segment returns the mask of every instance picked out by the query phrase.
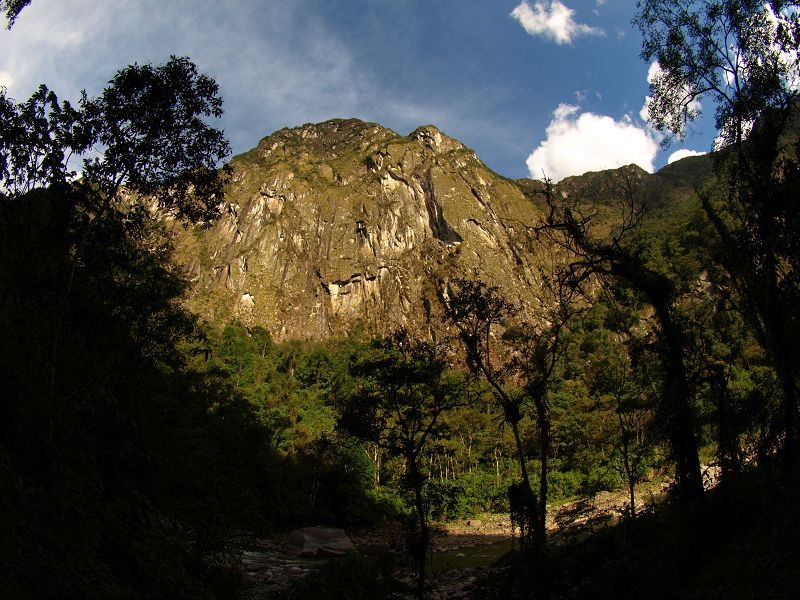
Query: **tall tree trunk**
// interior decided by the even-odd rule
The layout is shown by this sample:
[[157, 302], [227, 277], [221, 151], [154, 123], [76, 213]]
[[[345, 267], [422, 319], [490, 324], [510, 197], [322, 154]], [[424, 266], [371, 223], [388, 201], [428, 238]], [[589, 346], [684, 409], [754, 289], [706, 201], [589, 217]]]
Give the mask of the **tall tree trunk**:
[[418, 536], [410, 535], [410, 550], [417, 580], [417, 597], [420, 599], [424, 598], [426, 573], [425, 572], [425, 563], [427, 555], [429, 540], [429, 533], [428, 522], [422, 494], [423, 481], [416, 462], [416, 458], [412, 453], [412, 457], [406, 456], [411, 482], [414, 492], [414, 503], [417, 516]]
[[700, 499], [703, 493], [702, 476], [697, 443], [694, 430], [694, 422], [690, 402], [691, 395], [685, 366], [683, 360], [684, 350], [683, 335], [673, 320], [667, 304], [654, 299], [653, 303], [664, 341], [663, 354], [665, 373], [664, 391], [666, 404], [669, 409], [669, 425], [671, 445], [676, 463], [676, 477], [679, 495], [684, 499], [692, 501]]
[[797, 357], [796, 339], [792, 339], [792, 334], [786, 323], [787, 319], [784, 309], [776, 291], [769, 295], [770, 306], [766, 311], [765, 322], [769, 330], [767, 334], [769, 338], [770, 351], [782, 389], [782, 401], [781, 406], [784, 425], [784, 457], [789, 465], [793, 464], [797, 458], [797, 422], [796, 417], [798, 396], [797, 391]]
[[797, 458], [796, 418], [797, 404], [797, 393], [796, 380], [791, 368], [786, 357], [783, 356], [776, 360], [777, 366], [777, 373], [780, 380], [783, 394], [782, 401], [782, 408], [785, 434], [784, 447], [784, 456], [789, 465], [793, 465]]
[[630, 517], [636, 518], [635, 497], [635, 475], [633, 466], [630, 459], [630, 443], [629, 432], [622, 416], [621, 409], [618, 403], [617, 413], [620, 430], [620, 443], [619, 448], [623, 461], [623, 466], [625, 473], [629, 491], [630, 505]]
[[636, 515], [635, 494], [635, 483], [634, 479], [630, 473], [628, 477], [629, 494], [630, 500], [630, 512], [631, 518], [635, 519]]
[[534, 401], [537, 413], [537, 425], [538, 426], [541, 458], [539, 501], [537, 520], [537, 530], [535, 534], [536, 543], [539, 548], [543, 547], [546, 541], [546, 524], [548, 489], [548, 481], [550, 446], [550, 431], [551, 427], [549, 411], [547, 404], [546, 392], [535, 394]]
[[518, 422], [513, 420], [508, 423], [511, 426], [515, 441], [517, 457], [520, 469], [520, 472], [523, 482], [527, 488], [532, 489], [525, 459], [524, 449], [519, 431]]
[[[522, 480], [522, 494], [517, 493], [512, 495], [513, 484], [509, 489], [509, 498], [513, 526], [514, 519], [520, 516], [518, 511], [522, 511], [522, 548], [526, 546], [526, 536], [534, 542], [534, 549], [538, 551], [542, 546], [543, 539], [539, 535], [539, 525], [540, 515], [544, 512], [542, 507], [543, 502], [538, 499], [531, 485], [526, 463], [525, 456], [518, 425], [519, 418], [509, 418], [509, 411], [506, 410], [507, 421], [511, 427], [514, 435]], [[518, 415], [518, 408], [513, 404], [513, 408]], [[530, 530], [535, 527], [535, 531]], [[524, 528], [528, 529], [527, 533]]]

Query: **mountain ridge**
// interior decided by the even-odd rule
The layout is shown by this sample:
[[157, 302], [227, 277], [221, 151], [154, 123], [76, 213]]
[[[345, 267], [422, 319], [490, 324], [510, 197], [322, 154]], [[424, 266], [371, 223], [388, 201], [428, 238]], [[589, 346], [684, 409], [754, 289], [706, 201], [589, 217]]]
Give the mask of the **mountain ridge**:
[[[277, 339], [342, 336], [355, 327], [363, 327], [372, 334], [383, 334], [402, 327], [434, 340], [447, 334], [442, 309], [451, 279], [479, 277], [519, 304], [519, 319], [535, 320], [541, 304], [541, 278], [553, 262], [550, 249], [532, 244], [531, 230], [543, 221], [542, 183], [531, 180], [511, 180], [490, 170], [469, 147], [426, 124], [404, 136], [378, 124], [352, 119], [337, 119], [279, 130], [259, 141], [256, 147], [231, 159], [232, 176], [220, 217], [210, 225], [185, 231], [175, 228], [176, 258], [188, 273], [192, 287], [187, 305], [208, 322], [242, 321], [245, 325], [267, 327]], [[653, 176], [630, 166], [566, 180], [555, 187], [557, 193], [572, 194], [595, 190], [598, 197], [610, 194], [597, 183], [615, 171], [644, 180]]]

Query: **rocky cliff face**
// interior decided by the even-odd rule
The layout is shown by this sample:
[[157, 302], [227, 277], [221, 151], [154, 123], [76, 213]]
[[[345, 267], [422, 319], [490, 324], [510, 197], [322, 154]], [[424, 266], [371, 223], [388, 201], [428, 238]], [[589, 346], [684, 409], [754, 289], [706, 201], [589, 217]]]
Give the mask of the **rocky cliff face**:
[[541, 215], [516, 184], [491, 172], [472, 151], [429, 125], [404, 136], [375, 124], [352, 120], [337, 120], [280, 131], [262, 140], [256, 148], [231, 160], [233, 176], [222, 215], [210, 228], [199, 228], [177, 235], [177, 257], [189, 270], [195, 288], [189, 302], [200, 315], [217, 322], [233, 319], [268, 328], [277, 339], [340, 335], [357, 325], [373, 333], [385, 333], [403, 325], [423, 335], [437, 336], [442, 319], [441, 299], [452, 277], [479, 276], [488, 283], [501, 286], [508, 297], [520, 302], [524, 316], [535, 317], [538, 271], [542, 261], [524, 242], [528, 228], [540, 222]]

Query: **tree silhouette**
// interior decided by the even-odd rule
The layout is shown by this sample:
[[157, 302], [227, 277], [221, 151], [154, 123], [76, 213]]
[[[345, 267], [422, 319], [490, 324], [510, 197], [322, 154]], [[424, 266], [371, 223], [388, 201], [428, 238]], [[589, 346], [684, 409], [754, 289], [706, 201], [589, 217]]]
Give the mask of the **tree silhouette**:
[[4, 11], [7, 21], [7, 29], [10, 29], [15, 23], [16, 19], [24, 8], [30, 4], [32, 0], [0, 0], [0, 11]]
[[117, 73], [99, 98], [82, 97], [74, 107], [43, 87], [23, 104], [0, 94], [0, 323], [3, 333], [0, 362], [5, 397], [0, 405], [0, 495], [2, 499], [0, 596], [19, 598], [54, 597], [208, 597], [209, 579], [222, 547], [223, 532], [246, 516], [257, 519], [254, 503], [267, 501], [263, 475], [268, 444], [250, 409], [238, 393], [188, 370], [178, 345], [193, 333], [194, 321], [180, 303], [187, 283], [169, 263], [172, 248], [158, 219], [159, 210], [196, 218], [210, 218], [218, 205], [227, 172], [215, 168], [229, 149], [221, 133], [204, 121], [220, 114], [221, 104], [215, 82], [199, 73], [187, 58], [173, 58], [162, 66], [131, 66]]
[[686, 108], [696, 99], [710, 99], [716, 106], [716, 120], [722, 152], [716, 154], [716, 168], [720, 183], [718, 190], [700, 193], [701, 203], [720, 240], [716, 257], [728, 276], [717, 284], [730, 292], [771, 358], [782, 384], [786, 457], [796, 457], [798, 385], [800, 381], [800, 359], [793, 344], [800, 331], [797, 309], [800, 292], [798, 234], [800, 230], [796, 194], [800, 173], [796, 126], [798, 90], [800, 18], [797, 1], [758, 2], [751, 0], [639, 0], [635, 22], [643, 34], [643, 59], [657, 60], [662, 71], [651, 85], [653, 100], [650, 106], [650, 121], [661, 130], [681, 134], [696, 114]]
[[412, 490], [416, 525], [409, 533], [409, 549], [412, 556], [418, 585], [417, 592], [420, 598], [424, 595], [425, 577], [425, 564], [430, 538], [427, 509], [423, 496], [423, 477], [421, 459], [428, 446], [441, 432], [443, 414], [467, 402], [465, 383], [462, 378], [450, 374], [439, 350], [424, 342], [415, 341], [403, 330], [373, 344], [373, 352], [351, 368], [360, 385], [340, 403], [340, 427], [363, 440], [373, 442], [393, 456], [399, 456], [405, 461], [407, 486]]
[[445, 310], [447, 317], [456, 327], [465, 350], [468, 368], [487, 382], [503, 413], [504, 421], [512, 428], [521, 480], [509, 488], [509, 501], [513, 520], [520, 528], [520, 535], [524, 548], [531, 542], [539, 548], [544, 539], [537, 535], [543, 501], [533, 490], [528, 472], [526, 456], [519, 426], [524, 415], [522, 410], [525, 396], [510, 389], [509, 384], [516, 370], [509, 355], [499, 344], [499, 329], [514, 312], [513, 306], [501, 296], [498, 288], [479, 281], [460, 279], [451, 282], [447, 293]]
[[607, 277], [624, 280], [645, 296], [653, 308], [658, 327], [659, 349], [664, 372], [663, 396], [671, 446], [676, 463], [676, 476], [679, 495], [686, 499], [698, 499], [702, 494], [703, 488], [692, 406], [692, 396], [685, 361], [686, 331], [678, 307], [681, 283], [657, 265], [649, 264], [645, 246], [639, 236], [642, 211], [633, 182], [624, 178], [618, 183], [623, 194], [621, 222], [617, 232], [608, 240], [592, 236], [592, 229], [596, 215], [592, 212], [583, 215], [578, 204], [568, 199], [556, 199], [549, 187], [546, 194], [550, 211], [545, 230], [557, 235], [550, 237], [554, 242], [561, 245], [575, 257], [569, 267], [567, 276], [573, 285], [583, 285], [594, 277]]

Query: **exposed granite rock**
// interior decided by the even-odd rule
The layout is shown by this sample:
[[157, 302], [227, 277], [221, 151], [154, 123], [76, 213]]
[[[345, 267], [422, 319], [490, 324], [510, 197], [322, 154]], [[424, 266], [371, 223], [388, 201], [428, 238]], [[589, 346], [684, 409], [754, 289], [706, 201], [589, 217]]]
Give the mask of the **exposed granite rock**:
[[213, 322], [234, 319], [268, 328], [277, 339], [340, 335], [359, 324], [372, 333], [383, 333], [404, 326], [428, 338], [443, 335], [440, 297], [449, 278], [475, 275], [502, 288], [509, 298], [519, 302], [524, 316], [535, 318], [540, 259], [523, 242], [527, 232], [541, 221], [541, 214], [514, 183], [490, 171], [472, 151], [429, 124], [404, 137], [376, 124], [353, 120], [336, 120], [279, 131], [261, 141], [256, 148], [231, 160], [233, 176], [221, 217], [209, 227], [177, 232], [178, 259], [188, 268], [195, 286], [190, 307]]

